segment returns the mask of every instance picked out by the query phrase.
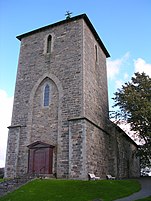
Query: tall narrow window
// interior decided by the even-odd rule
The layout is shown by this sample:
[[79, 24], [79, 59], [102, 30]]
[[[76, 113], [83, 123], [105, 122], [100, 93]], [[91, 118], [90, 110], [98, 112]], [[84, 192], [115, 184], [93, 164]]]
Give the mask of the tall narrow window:
[[98, 59], [98, 52], [96, 44], [95, 46], [95, 60], [97, 63]]
[[47, 84], [44, 89], [44, 106], [49, 106], [50, 92], [50, 86]]
[[51, 49], [52, 41], [52, 36], [50, 34], [47, 39], [47, 53], [51, 53]]

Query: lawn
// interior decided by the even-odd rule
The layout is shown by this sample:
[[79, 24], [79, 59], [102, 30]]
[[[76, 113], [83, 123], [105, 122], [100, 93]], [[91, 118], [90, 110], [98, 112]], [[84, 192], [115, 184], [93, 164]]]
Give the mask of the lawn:
[[138, 201], [151, 201], [151, 196], [149, 196], [149, 197], [137, 200]]
[[0, 198], [0, 201], [92, 201], [96, 199], [102, 199], [105, 201], [113, 201], [113, 200], [118, 198], [127, 196], [135, 192], [140, 190], [140, 185], [138, 181], [134, 180], [110, 180], [90, 181], [68, 180], [42, 180], [38, 179], [40, 180], [35, 180], [23, 186], [17, 190], [13, 192], [8, 194], [5, 196]]

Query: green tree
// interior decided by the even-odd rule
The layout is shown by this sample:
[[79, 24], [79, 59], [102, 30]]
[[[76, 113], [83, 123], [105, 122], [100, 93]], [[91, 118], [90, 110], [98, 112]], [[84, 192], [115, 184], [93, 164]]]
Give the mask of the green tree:
[[135, 76], [131, 78], [131, 81], [122, 85], [122, 88], [120, 89], [114, 94], [116, 96], [112, 99], [115, 101], [114, 108], [117, 107], [118, 109], [112, 116], [116, 117], [117, 120], [126, 120], [131, 126], [131, 130], [136, 132], [135, 133], [139, 136], [139, 139], [144, 141], [143, 145], [140, 146], [139, 153], [141, 161], [141, 165], [142, 167], [147, 166], [145, 165], [151, 166], [151, 78], [144, 73], [140, 74], [141, 73], [135, 73]]

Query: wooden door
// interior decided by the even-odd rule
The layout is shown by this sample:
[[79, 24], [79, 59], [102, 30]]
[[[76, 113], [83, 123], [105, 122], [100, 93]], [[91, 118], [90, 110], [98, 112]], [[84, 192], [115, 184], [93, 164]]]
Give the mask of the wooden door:
[[40, 142], [38, 142], [28, 146], [29, 148], [29, 154], [28, 171], [29, 173], [44, 174], [52, 174], [53, 162], [53, 149], [54, 147], [50, 145], [45, 144]]
[[44, 149], [39, 149], [34, 151], [34, 155], [33, 168], [35, 173], [39, 173], [44, 174], [46, 173], [47, 166], [46, 168], [47, 165], [46, 162], [46, 150]]

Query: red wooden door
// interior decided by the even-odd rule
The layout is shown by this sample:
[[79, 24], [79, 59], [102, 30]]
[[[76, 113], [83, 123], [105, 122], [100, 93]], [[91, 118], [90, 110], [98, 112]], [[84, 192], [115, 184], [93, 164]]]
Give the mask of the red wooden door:
[[46, 172], [47, 167], [45, 166], [47, 166], [46, 161], [46, 150], [44, 149], [38, 149], [40, 150], [36, 150], [34, 151], [34, 155], [33, 168], [35, 173], [39, 173], [44, 174], [49, 172]]
[[54, 147], [50, 145], [44, 143], [38, 142], [37, 142], [28, 146], [29, 148], [29, 156], [28, 171], [29, 173], [46, 174], [52, 174], [53, 160], [53, 149]]

